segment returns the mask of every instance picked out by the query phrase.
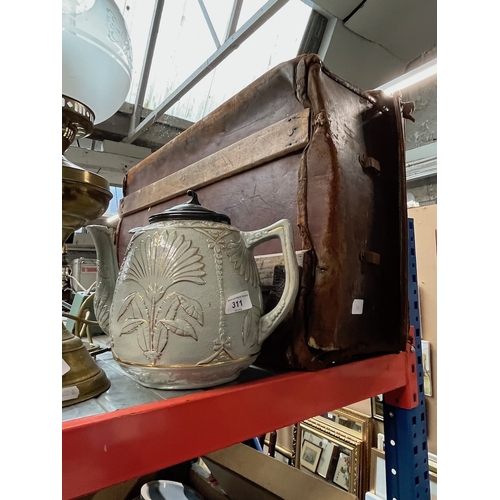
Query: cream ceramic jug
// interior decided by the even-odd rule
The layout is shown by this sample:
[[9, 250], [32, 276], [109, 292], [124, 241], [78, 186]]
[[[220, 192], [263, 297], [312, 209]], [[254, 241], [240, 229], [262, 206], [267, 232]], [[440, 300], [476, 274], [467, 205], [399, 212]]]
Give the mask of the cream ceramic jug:
[[[188, 191], [191, 201], [149, 217], [149, 225], [131, 230], [132, 236], [119, 271], [111, 230], [103, 226], [86, 226], [96, 245], [98, 266], [97, 285], [94, 301], [97, 318], [102, 329], [111, 336], [113, 356], [123, 370], [144, 386], [161, 389], [187, 389], [208, 387], [232, 381], [258, 357], [261, 345], [292, 308], [298, 289], [298, 268], [292, 241], [292, 229], [288, 220], [281, 220], [263, 229], [245, 232], [232, 227], [228, 216], [202, 208], [194, 191]], [[272, 238], [279, 238], [283, 249], [286, 280], [282, 296], [274, 309], [264, 315], [258, 270], [252, 251], [255, 246]]]

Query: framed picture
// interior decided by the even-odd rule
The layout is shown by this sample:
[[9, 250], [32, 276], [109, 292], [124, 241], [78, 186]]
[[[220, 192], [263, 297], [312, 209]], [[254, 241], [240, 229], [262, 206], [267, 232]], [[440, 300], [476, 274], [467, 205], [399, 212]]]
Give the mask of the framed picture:
[[338, 461], [339, 446], [348, 446], [347, 451], [343, 454], [347, 455], [350, 449], [354, 453], [355, 461], [353, 468], [353, 478], [349, 493], [353, 493], [363, 498], [366, 491], [368, 491], [369, 483], [370, 452], [374, 429], [373, 419], [368, 415], [349, 408], [341, 408], [304, 421], [302, 425], [308, 426], [316, 433], [321, 433], [328, 439], [332, 446], [330, 463], [326, 476], [318, 472], [323, 469], [319, 466], [317, 473], [331, 482], [335, 472], [334, 466]]
[[430, 486], [431, 500], [437, 500], [437, 473], [429, 471], [429, 478]]
[[358, 440], [369, 442], [371, 441], [372, 427], [372, 423], [369, 416], [351, 409], [343, 408], [326, 413], [318, 417], [314, 417], [305, 421], [312, 425], [322, 428], [331, 429], [333, 432], [338, 431], [342, 434], [341, 437], [346, 433]]
[[350, 455], [340, 451], [332, 481], [332, 482], [343, 489], [349, 491], [350, 484], [351, 478], [351, 474]]
[[[338, 482], [343, 489], [348, 484], [347, 491], [363, 499], [366, 488], [364, 482], [369, 477], [364, 475], [363, 466], [363, 456], [364, 452], [363, 443], [350, 435], [346, 434], [344, 436], [347, 441], [343, 440], [340, 432], [335, 436], [331, 433], [323, 432], [305, 422], [300, 423], [297, 427], [297, 455], [296, 468], [312, 470], [304, 464], [303, 455], [303, 447], [310, 443], [323, 450], [317, 465], [315, 473], [332, 483], [337, 484], [334, 480], [336, 472]], [[346, 463], [350, 469], [345, 470]], [[339, 466], [339, 459], [342, 464]]]
[[314, 473], [315, 473], [322, 453], [322, 448], [316, 445], [309, 441], [304, 440], [302, 444], [301, 450], [300, 459], [301, 466], [305, 468]]
[[281, 451], [276, 450], [275, 453], [274, 458], [288, 465], [290, 465], [290, 457], [286, 454], [279, 452]]
[[337, 422], [338, 418], [337, 413], [335, 412], [328, 412], [323, 414], [320, 416], [332, 422]]
[[331, 469], [332, 470], [331, 481], [334, 485], [346, 491], [355, 495], [359, 498], [364, 498], [364, 494], [360, 497], [360, 493], [359, 484], [360, 480], [359, 473], [359, 464], [358, 459], [359, 455], [355, 447], [337, 442]]
[[385, 456], [384, 452], [377, 448], [372, 448], [370, 470], [370, 482], [369, 486], [371, 491], [379, 497], [386, 498], [386, 487], [385, 464]]
[[429, 341], [423, 340], [421, 341], [422, 355], [423, 379], [424, 381], [424, 392], [425, 396], [432, 396], [432, 388], [431, 365], [431, 360], [430, 345]]
[[383, 406], [383, 394], [378, 395], [371, 398], [372, 408], [372, 417], [377, 420], [383, 421], [384, 419]]
[[327, 435], [319, 431], [303, 425], [300, 425], [300, 436], [299, 440], [302, 449], [304, 441], [307, 441], [322, 449], [322, 452], [315, 473], [326, 479], [328, 474], [333, 451], [334, 449], [334, 445]]

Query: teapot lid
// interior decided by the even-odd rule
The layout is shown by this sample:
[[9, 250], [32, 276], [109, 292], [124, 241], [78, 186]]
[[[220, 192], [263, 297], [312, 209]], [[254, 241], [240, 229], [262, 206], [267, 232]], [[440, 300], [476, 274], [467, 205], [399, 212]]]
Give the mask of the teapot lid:
[[188, 190], [186, 195], [191, 196], [191, 200], [185, 203], [175, 206], [160, 213], [150, 216], [148, 220], [151, 223], [170, 220], [201, 220], [210, 221], [228, 224], [231, 224], [230, 218], [224, 214], [219, 214], [204, 207], [200, 204], [196, 192], [192, 190]]

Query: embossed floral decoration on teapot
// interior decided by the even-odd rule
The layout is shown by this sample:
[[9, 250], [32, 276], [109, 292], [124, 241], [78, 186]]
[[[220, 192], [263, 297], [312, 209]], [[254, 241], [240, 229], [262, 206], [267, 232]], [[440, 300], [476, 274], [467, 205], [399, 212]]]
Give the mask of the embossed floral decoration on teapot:
[[[113, 356], [122, 368], [144, 386], [162, 389], [187, 389], [208, 387], [232, 381], [258, 357], [262, 343], [291, 310], [297, 294], [299, 280], [290, 222], [284, 219], [260, 230], [244, 232], [232, 227], [228, 216], [211, 211], [201, 206], [195, 192], [189, 190], [190, 201], [149, 217], [149, 225], [134, 230], [119, 271], [111, 230], [103, 226], [86, 226], [96, 245], [98, 265], [97, 287], [94, 301], [97, 318], [102, 329], [111, 336]], [[253, 252], [255, 246], [272, 238], [279, 238], [283, 249], [286, 278], [283, 294], [275, 308], [264, 315], [259, 275]]]

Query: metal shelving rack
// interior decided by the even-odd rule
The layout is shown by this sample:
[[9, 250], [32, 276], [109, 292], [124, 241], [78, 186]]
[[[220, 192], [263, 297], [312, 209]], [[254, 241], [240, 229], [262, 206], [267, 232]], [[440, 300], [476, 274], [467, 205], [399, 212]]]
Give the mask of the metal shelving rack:
[[[417, 388], [415, 352], [410, 348], [405, 352], [381, 356], [334, 367], [317, 372], [273, 372], [252, 366], [243, 373], [237, 382], [218, 388], [174, 394], [169, 390], [164, 397], [155, 394], [153, 402], [141, 403], [144, 393], [140, 393], [136, 400], [100, 413], [67, 420], [62, 423], [62, 455], [63, 499], [72, 499], [197, 457], [299, 422], [328, 411], [360, 401], [381, 393], [385, 394], [385, 404], [391, 401], [397, 405], [415, 408], [418, 403], [415, 394]], [[389, 452], [386, 459], [388, 470], [397, 469], [401, 496], [393, 487], [388, 474], [388, 500], [426, 500], [425, 493], [415, 488], [415, 478], [404, 474], [404, 467], [399, 467], [405, 456], [402, 452], [393, 457]], [[133, 384], [130, 379], [124, 378], [113, 384], [106, 395], [107, 401], [125, 391], [123, 383]], [[398, 444], [393, 449], [411, 451], [406, 434], [399, 429]], [[387, 418], [385, 422], [386, 442], [392, 438]], [[426, 443], [426, 436], [422, 436], [421, 441]], [[112, 360], [98, 362], [104, 365]]]
[[427, 437], [427, 429], [423, 375], [420, 318], [414, 224], [414, 219], [408, 219], [408, 287], [410, 322], [411, 327], [410, 332], [411, 345], [409, 351], [414, 359], [410, 376], [404, 391], [398, 390], [384, 396], [384, 420], [387, 496], [388, 500], [430, 500], [430, 486], [428, 462]]

